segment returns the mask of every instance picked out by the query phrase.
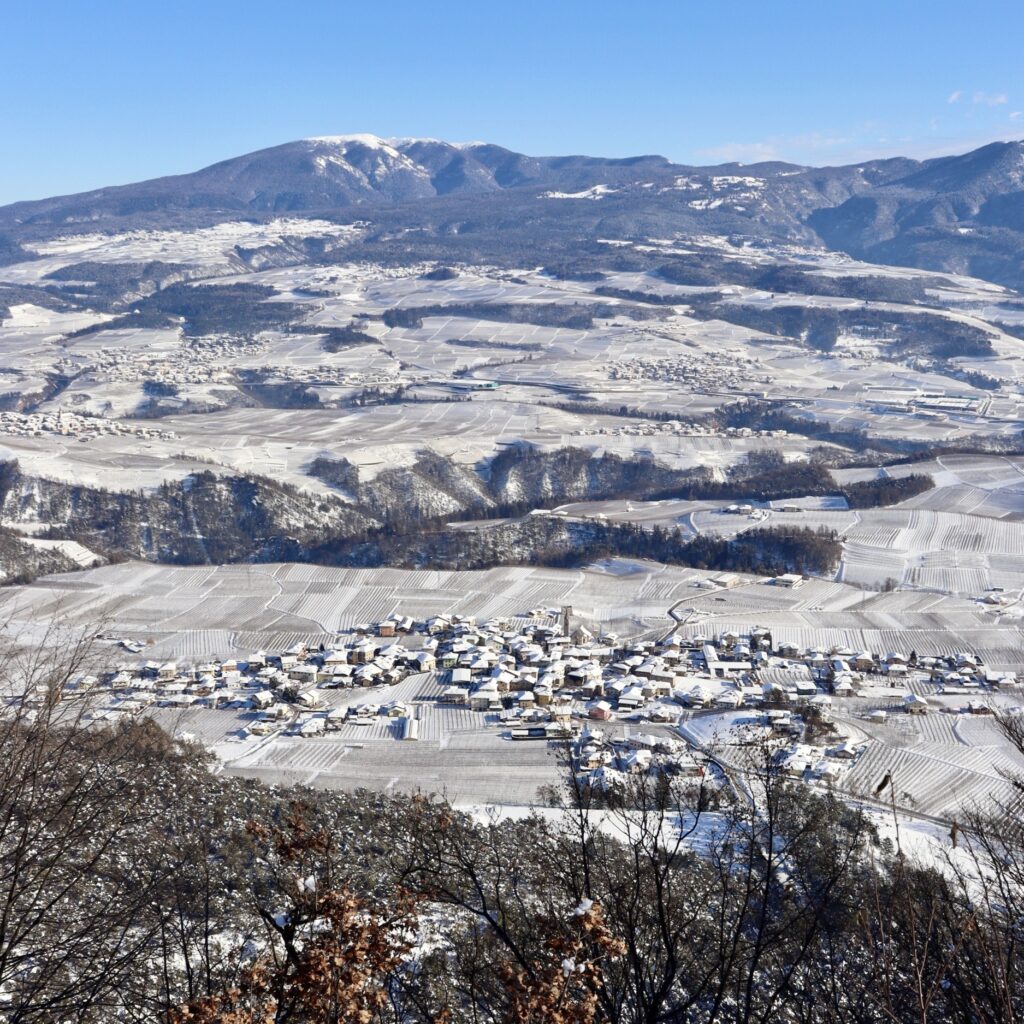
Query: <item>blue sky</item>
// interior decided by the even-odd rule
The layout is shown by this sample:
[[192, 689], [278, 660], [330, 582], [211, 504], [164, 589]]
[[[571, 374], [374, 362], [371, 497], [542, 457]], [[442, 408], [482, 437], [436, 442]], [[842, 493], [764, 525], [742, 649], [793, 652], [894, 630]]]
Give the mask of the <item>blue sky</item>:
[[966, 150], [996, 138], [1024, 138], [1024, 0], [856, 0], [756, 0], [610, 3], [603, 0], [495, 3], [482, 0], [237, 2], [233, 0], [91, 0], [8, 0], [4, 7], [0, 78], [0, 204], [192, 170], [227, 157], [305, 136], [354, 132], [493, 142], [533, 154], [578, 153], [617, 156], [654, 152], [692, 164], [779, 158], [805, 163], [835, 164], [894, 154], [926, 156]]

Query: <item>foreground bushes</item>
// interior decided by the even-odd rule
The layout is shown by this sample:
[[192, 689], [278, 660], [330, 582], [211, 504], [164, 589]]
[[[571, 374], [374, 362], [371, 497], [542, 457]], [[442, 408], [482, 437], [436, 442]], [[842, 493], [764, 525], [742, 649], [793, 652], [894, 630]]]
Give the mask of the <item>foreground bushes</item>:
[[8, 707], [0, 737], [0, 1013], [9, 1021], [245, 1022], [542, 1022], [546, 1024], [763, 1021], [851, 1022], [1014, 1021], [1024, 1008], [1018, 927], [1024, 908], [1024, 844], [1016, 808], [966, 816], [952, 831], [959, 848], [947, 863], [920, 867], [844, 802], [782, 781], [766, 752], [755, 751], [737, 791], [661, 777], [634, 781], [615, 804], [596, 808], [568, 774], [561, 812], [521, 819], [476, 821], [428, 797], [275, 789], [213, 775], [202, 751], [175, 743], [145, 721], [108, 729], [84, 728], [69, 715], [76, 702], [57, 699], [82, 662], [38, 655], [28, 672], [36, 702]]

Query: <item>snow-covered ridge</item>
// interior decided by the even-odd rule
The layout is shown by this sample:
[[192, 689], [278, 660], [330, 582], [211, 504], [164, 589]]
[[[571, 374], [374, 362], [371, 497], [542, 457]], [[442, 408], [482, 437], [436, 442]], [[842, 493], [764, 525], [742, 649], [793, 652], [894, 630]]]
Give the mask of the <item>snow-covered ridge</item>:
[[552, 191], [541, 193], [540, 198], [555, 199], [565, 199], [598, 200], [612, 194], [618, 193], [623, 190], [604, 184], [600, 184], [575, 193]]
[[396, 140], [385, 139], [369, 133], [352, 133], [350, 134], [308, 137], [302, 141], [310, 143], [323, 144], [335, 146], [343, 146], [353, 143], [359, 144], [372, 149], [384, 149], [393, 150]]
[[408, 175], [425, 180], [429, 179], [429, 172], [421, 165], [399, 150], [394, 143], [399, 140], [386, 140], [370, 134], [354, 134], [352, 135], [318, 137], [304, 141], [314, 150], [314, 164], [318, 173], [322, 175], [329, 175], [334, 171], [353, 176], [366, 187], [376, 188], [390, 175]]
[[344, 242], [358, 237], [364, 228], [358, 225], [340, 225], [322, 219], [277, 218], [265, 223], [232, 221], [189, 231], [165, 230], [140, 230], [111, 235], [100, 233], [60, 237], [32, 246], [31, 251], [45, 259], [4, 267], [0, 280], [28, 283], [59, 267], [84, 260], [108, 263], [159, 260], [184, 263], [205, 268], [219, 266], [232, 257], [236, 247], [251, 248], [278, 244], [290, 237], [332, 237]]
[[393, 150], [416, 145], [431, 145], [442, 146], [458, 149], [465, 149], [488, 145], [488, 143], [476, 140], [472, 141], [454, 142], [428, 137], [382, 137], [369, 133], [349, 133], [338, 135], [315, 136], [304, 138], [302, 142], [335, 145], [342, 145], [356, 143], [372, 149], [388, 149]]

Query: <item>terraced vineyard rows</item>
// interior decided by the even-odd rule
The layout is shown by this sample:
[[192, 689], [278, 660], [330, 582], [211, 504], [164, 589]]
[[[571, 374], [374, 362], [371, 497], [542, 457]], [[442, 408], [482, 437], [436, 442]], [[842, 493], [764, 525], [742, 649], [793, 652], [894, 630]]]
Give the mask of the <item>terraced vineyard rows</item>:
[[977, 755], [964, 757], [970, 764], [964, 765], [956, 760], [959, 748], [943, 745], [932, 748], [926, 753], [872, 743], [843, 781], [843, 788], [847, 793], [870, 796], [888, 773], [892, 777], [897, 803], [917, 812], [937, 817], [953, 816], [965, 805], [988, 806], [993, 799], [1007, 799], [1012, 793], [1012, 786], [995, 771], [988, 768]]

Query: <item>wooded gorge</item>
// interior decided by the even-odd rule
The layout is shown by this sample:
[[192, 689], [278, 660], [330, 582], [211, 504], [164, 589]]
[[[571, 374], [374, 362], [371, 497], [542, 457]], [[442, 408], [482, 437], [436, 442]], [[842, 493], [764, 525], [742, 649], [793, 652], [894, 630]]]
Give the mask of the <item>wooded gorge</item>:
[[809, 495], [845, 494], [857, 508], [899, 501], [931, 486], [931, 478], [921, 474], [840, 487], [821, 463], [785, 463], [773, 455], [752, 456], [720, 481], [704, 470], [678, 471], [648, 459], [632, 460], [570, 448], [549, 452], [519, 447], [501, 453], [487, 465], [487, 476], [426, 450], [414, 465], [386, 470], [365, 481], [345, 459], [317, 458], [308, 470], [340, 492], [337, 496], [312, 493], [256, 476], [235, 476], [205, 471], [147, 492], [115, 492], [25, 476], [15, 462], [5, 463], [0, 481], [0, 508], [8, 521], [42, 527], [44, 538], [76, 541], [108, 559], [138, 558], [175, 564], [294, 560], [333, 565], [484, 568], [500, 564], [579, 565], [598, 557], [625, 555], [688, 565], [768, 574], [776, 571], [829, 572], [841, 556], [836, 538], [788, 528], [758, 531], [757, 538], [684, 540], [676, 530], [587, 521], [565, 521], [526, 515], [533, 510], [574, 501], [603, 499], [768, 500]]

